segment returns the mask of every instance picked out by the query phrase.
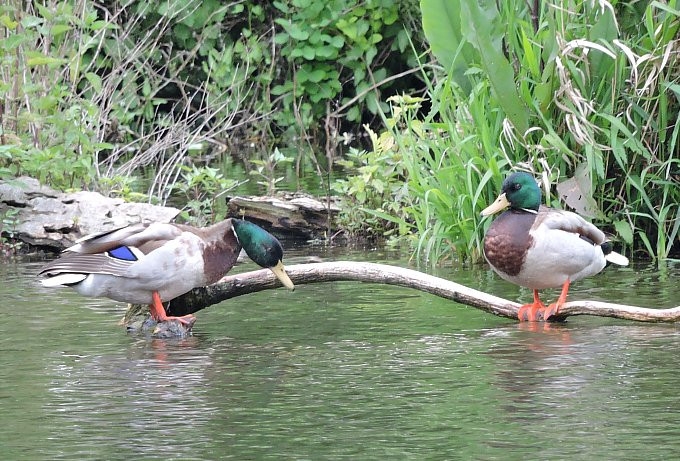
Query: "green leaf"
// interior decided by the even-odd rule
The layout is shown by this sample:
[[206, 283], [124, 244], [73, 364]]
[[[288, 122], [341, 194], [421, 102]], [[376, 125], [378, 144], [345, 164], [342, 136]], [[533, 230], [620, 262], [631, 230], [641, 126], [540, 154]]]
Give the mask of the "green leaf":
[[47, 7], [43, 5], [38, 2], [37, 1], [34, 5], [38, 10], [41, 16], [47, 20], [51, 20], [54, 16], [54, 15], [51, 10]]
[[649, 255], [654, 259], [655, 259], [656, 254], [653, 250], [653, 248], [647, 236], [644, 232], [644, 231], [640, 230], [637, 234], [638, 236], [645, 246]]
[[371, 46], [367, 49], [366, 54], [366, 62], [370, 65], [377, 54], [377, 49], [375, 46]]
[[522, 45], [524, 54], [523, 59], [530, 71], [532, 76], [535, 80], [540, 80], [541, 74], [539, 68], [539, 61], [536, 56], [534, 52], [533, 45], [527, 36], [525, 31], [526, 30], [522, 29]]
[[8, 51], [16, 48], [29, 39], [25, 34], [13, 34], [8, 37], [0, 42], [0, 47]]
[[659, 218], [658, 214], [644, 187], [640, 177], [634, 174], [632, 174], [627, 177], [629, 183], [633, 185], [637, 189], [641, 196], [644, 202], [647, 206], [650, 212], [654, 219], [658, 222]]
[[305, 40], [309, 37], [309, 33], [307, 31], [303, 31], [297, 24], [291, 24], [289, 31], [288, 31], [292, 38], [296, 39], [297, 40]]
[[287, 81], [285, 84], [281, 85], [277, 85], [272, 88], [271, 93], [276, 96], [284, 94], [292, 90], [293, 88], [293, 84], [291, 81]]
[[468, 94], [472, 87], [465, 73], [469, 65], [477, 55], [472, 47], [467, 43], [463, 37], [460, 10], [462, 0], [421, 0], [421, 6], [423, 29], [433, 53], [439, 62], [451, 75], [454, 81]]
[[290, 10], [287, 5], [283, 2], [279, 1], [275, 1], [272, 3], [275, 8], [282, 12], [287, 14]]
[[157, 13], [161, 15], [161, 16], [165, 16], [167, 13], [169, 9], [169, 1], [165, 0], [167, 1], [162, 2], [159, 7], [157, 11]]
[[340, 30], [352, 41], [356, 41], [357, 37], [358, 37], [357, 26], [355, 22], [350, 22], [344, 19], [340, 19], [336, 24], [336, 27]]
[[376, 98], [375, 93], [370, 93], [366, 95], [366, 104], [369, 111], [373, 114], [377, 114], [378, 110], [378, 106]]
[[280, 32], [275, 35], [274, 42], [278, 45], [282, 45], [286, 43], [288, 41], [290, 37], [288, 33], [284, 32]]
[[342, 36], [338, 35], [339, 36], [334, 36], [329, 43], [332, 46], [338, 49], [342, 48], [344, 45], [344, 39]]
[[45, 65], [60, 64], [67, 61], [63, 59], [54, 58], [49, 56], [45, 56], [38, 52], [26, 52], [27, 56], [31, 56], [27, 59], [26, 64], [30, 67], [32, 67], [41, 65]]
[[[589, 28], [589, 38], [591, 42], [608, 44], [618, 37], [618, 31], [616, 25], [615, 19], [612, 13], [609, 9], [605, 8], [600, 14], [598, 19], [593, 26]], [[615, 60], [601, 52], [591, 52], [589, 56], [589, 60], [593, 75], [593, 81], [599, 81], [604, 80], [614, 68], [615, 64]]]
[[316, 69], [311, 72], [309, 72], [309, 80], [312, 82], [317, 83], [324, 79], [327, 75], [325, 70], [321, 69]]
[[191, 37], [193, 31], [189, 27], [182, 23], [177, 23], [173, 28], [173, 32], [174, 36], [180, 40], [185, 41]]
[[48, 95], [34, 100], [34, 106], [38, 109], [47, 111], [57, 106], [58, 100], [55, 96]]
[[91, 30], [94, 31], [100, 30], [105, 28], [115, 30], [120, 28], [116, 25], [104, 20], [100, 20], [94, 22], [91, 27]]
[[303, 67], [303, 69], [302, 67], [298, 73], [297, 72], [296, 79], [298, 84], [301, 85], [308, 81], [309, 81], [310, 74], [307, 69]]
[[92, 86], [95, 92], [96, 93], [100, 93], [102, 88], [102, 79], [96, 74], [92, 72], [86, 72], [85, 77]]
[[61, 35], [66, 32], [72, 29], [73, 28], [69, 25], [63, 24], [55, 24], [50, 30], [50, 34], [55, 37]]
[[276, 18], [275, 22], [283, 27], [286, 32], [295, 40], [307, 40], [309, 37], [309, 32], [303, 31], [297, 23], [291, 23], [290, 21], [280, 18]]
[[338, 55], [337, 49], [331, 46], [322, 46], [315, 49], [316, 53], [315, 53], [319, 58], [330, 59], [336, 58]]
[[[43, 23], [44, 21], [43, 19], [32, 15], [27, 15], [22, 18], [21, 21], [22, 26], [26, 29], [31, 28]], [[11, 27], [6, 24], [4, 18], [7, 16], [2, 16], [0, 20], [7, 28], [14, 29]], [[17, 24], [16, 21], [12, 23]]]
[[675, 9], [670, 6], [671, 5], [666, 5], [657, 1], [653, 1], [650, 5], [653, 7], [660, 9], [669, 13], [676, 16], [680, 17], [680, 9]]
[[646, 159], [650, 160], [651, 155], [645, 146], [641, 142], [638, 136], [634, 135], [620, 119], [612, 115], [604, 113], [599, 113], [598, 115], [607, 120], [621, 132], [625, 134], [626, 139], [623, 144], [623, 146], [641, 155]]
[[522, 136], [527, 130], [529, 114], [528, 109], [520, 98], [516, 89], [514, 70], [503, 54], [499, 46], [494, 43], [494, 37], [498, 35], [494, 30], [494, 24], [498, 18], [498, 11], [494, 3], [488, 0], [481, 1], [475, 0], [470, 0], [461, 2], [461, 14], [462, 30], [466, 40], [474, 46], [479, 52], [481, 66], [485, 71], [500, 105], [508, 118]]
[[[18, 22], [14, 21], [8, 16], [4, 13], [0, 18], [0, 24], [6, 27], [7, 29], [12, 30], [16, 29], [19, 24]], [[32, 17], [34, 16], [30, 16], [28, 17]]]
[[397, 35], [397, 39], [398, 49], [402, 54], [404, 52], [409, 44], [409, 37], [408, 33], [404, 30], [400, 30]]
[[355, 85], [356, 85], [363, 81], [364, 78], [366, 74], [366, 70], [363, 66], [359, 66], [354, 69], [354, 79]]
[[329, 36], [325, 34], [323, 34], [318, 30], [314, 30], [310, 36], [309, 39], [309, 43], [313, 45], [319, 45], [320, 42], [327, 37], [329, 38]]
[[316, 51], [313, 47], [309, 46], [306, 46], [302, 48], [302, 55], [305, 59], [309, 60], [313, 60], [314, 59], [316, 55]]
[[349, 121], [356, 121], [360, 120], [361, 113], [358, 106], [357, 107], [356, 105], [351, 107], [348, 111], [346, 115], [346, 119]]
[[[1, 16], [0, 17], [0, 24], [7, 28], [7, 29], [12, 30], [16, 29], [19, 23], [18, 22], [13, 20], [7, 15], [3, 15]], [[31, 15], [30, 18], [34, 18]]]

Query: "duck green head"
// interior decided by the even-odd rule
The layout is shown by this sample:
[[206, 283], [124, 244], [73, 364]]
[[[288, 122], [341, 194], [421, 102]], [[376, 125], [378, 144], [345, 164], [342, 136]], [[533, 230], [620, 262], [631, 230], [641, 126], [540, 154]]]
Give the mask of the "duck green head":
[[488, 216], [504, 209], [509, 206], [513, 209], [520, 210], [520, 209], [538, 211], [541, 201], [541, 191], [536, 181], [530, 174], [523, 172], [514, 172], [503, 181], [501, 193], [495, 201], [481, 212], [481, 216]]
[[294, 285], [288, 276], [282, 263], [283, 251], [281, 244], [274, 236], [255, 224], [245, 220], [239, 219], [233, 219], [233, 227], [239, 242], [250, 258], [256, 263], [262, 267], [270, 269], [287, 289], [294, 290]]

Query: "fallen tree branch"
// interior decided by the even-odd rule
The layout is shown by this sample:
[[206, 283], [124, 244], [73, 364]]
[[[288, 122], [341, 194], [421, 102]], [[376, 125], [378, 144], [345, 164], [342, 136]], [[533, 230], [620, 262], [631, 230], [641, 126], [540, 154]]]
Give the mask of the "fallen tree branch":
[[[476, 290], [464, 286], [454, 282], [409, 269], [388, 265], [360, 262], [339, 261], [320, 263], [291, 265], [285, 269], [296, 286], [311, 283], [339, 281], [354, 281], [394, 285], [412, 288], [474, 307], [498, 316], [516, 319], [520, 304]], [[168, 314], [180, 316], [196, 312], [213, 304], [242, 295], [280, 287], [280, 283], [268, 269], [227, 276], [215, 285], [195, 289], [171, 301], [167, 307]], [[667, 309], [654, 309], [595, 301], [572, 301], [564, 304], [559, 313], [551, 319], [562, 320], [569, 316], [578, 315], [591, 315], [647, 322], [675, 322], [680, 320], [680, 306]], [[127, 313], [133, 315], [141, 311]]]

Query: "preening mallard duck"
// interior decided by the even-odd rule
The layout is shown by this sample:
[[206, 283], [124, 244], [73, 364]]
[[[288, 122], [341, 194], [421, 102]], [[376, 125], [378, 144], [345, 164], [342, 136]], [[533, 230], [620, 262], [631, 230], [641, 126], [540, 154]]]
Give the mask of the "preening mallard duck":
[[[521, 307], [518, 313], [519, 320], [537, 320], [537, 312], [541, 312], [544, 320], [557, 313], [566, 299], [569, 286], [571, 282], [599, 273], [606, 266], [606, 260], [619, 265], [628, 265], [628, 259], [612, 250], [611, 242], [606, 241], [604, 233], [575, 213], [541, 206], [541, 191], [533, 177], [527, 173], [515, 172], [504, 180], [501, 193], [495, 202], [482, 211], [482, 216], [488, 216], [509, 207], [490, 226], [484, 239], [484, 251], [485, 257], [495, 272], [509, 282], [533, 289], [534, 301]], [[539, 300], [538, 289], [562, 286], [561, 294], [556, 302], [547, 307]]]
[[105, 297], [122, 302], [141, 304], [149, 304], [152, 317], [159, 322], [176, 319], [187, 325], [196, 319], [191, 315], [176, 318], [167, 316], [161, 301], [169, 301], [197, 287], [206, 286], [218, 281], [233, 267], [242, 247], [255, 263], [272, 271], [286, 288], [293, 290], [294, 286], [286, 273], [282, 262], [283, 252], [281, 245], [277, 239], [260, 227], [248, 221], [239, 219], [228, 219], [206, 228], [197, 228], [186, 225], [165, 223], [137, 224], [82, 238], [73, 246], [65, 250], [61, 257], [43, 267], [38, 274], [46, 277], [41, 283], [47, 287], [70, 286], [83, 296]]

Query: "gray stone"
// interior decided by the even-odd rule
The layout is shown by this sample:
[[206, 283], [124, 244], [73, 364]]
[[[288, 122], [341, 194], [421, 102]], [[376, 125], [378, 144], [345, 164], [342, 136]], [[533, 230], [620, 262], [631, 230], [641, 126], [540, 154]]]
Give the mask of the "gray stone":
[[0, 202], [6, 204], [7, 206], [22, 207], [28, 205], [28, 197], [20, 187], [9, 184], [0, 184]]
[[[22, 177], [11, 179], [4, 182], [0, 183], [0, 187], [7, 187], [21, 191], [26, 197], [30, 198], [38, 196], [42, 196], [56, 198], [63, 194], [46, 186], [41, 185], [37, 179], [25, 176]], [[0, 202], [4, 200], [0, 192]]]
[[82, 191], [69, 194], [60, 193], [40, 184], [36, 179], [24, 177], [0, 183], [0, 210], [18, 209], [16, 232], [19, 239], [33, 245], [50, 248], [54, 250], [62, 250], [70, 246], [80, 237], [140, 222], [169, 222], [181, 211], [171, 207], [156, 206], [144, 203], [126, 203], [123, 199], [106, 197], [96, 192]]

